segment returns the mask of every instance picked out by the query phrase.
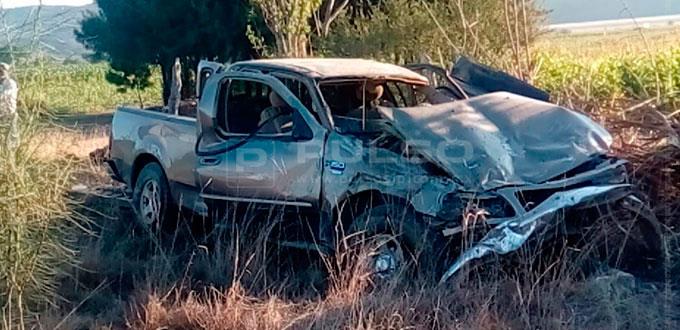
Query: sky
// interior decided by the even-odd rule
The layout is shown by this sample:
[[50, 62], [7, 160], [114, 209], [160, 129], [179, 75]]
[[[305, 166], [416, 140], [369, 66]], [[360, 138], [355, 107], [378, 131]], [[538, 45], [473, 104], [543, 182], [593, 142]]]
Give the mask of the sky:
[[[543, 4], [544, 8], [549, 9], [549, 23], [558, 23], [577, 22], [624, 18], [628, 18], [632, 16], [639, 17], [663, 15], [680, 14], [680, 0], [538, 0], [538, 3]], [[43, 5], [65, 5], [80, 6], [90, 4], [94, 0], [43, 0]], [[3, 8], [11, 8], [35, 5], [39, 4], [39, 0], [0, 0]]]
[[538, 0], [550, 11], [548, 19], [551, 24], [561, 23], [582, 22], [601, 20], [620, 19], [635, 17], [644, 17], [666, 15], [676, 15], [680, 14], [680, 0]]
[[[0, 0], [3, 8], [13, 8], [18, 7], [38, 5], [41, 2], [38, 0]], [[42, 0], [43, 5], [67, 5], [80, 6], [89, 4], [94, 2], [92, 0]]]

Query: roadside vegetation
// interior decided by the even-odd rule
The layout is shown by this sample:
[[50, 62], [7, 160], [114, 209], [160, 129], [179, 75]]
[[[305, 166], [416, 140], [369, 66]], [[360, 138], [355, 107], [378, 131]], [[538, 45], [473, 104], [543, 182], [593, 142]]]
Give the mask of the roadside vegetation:
[[22, 87], [18, 106], [33, 115], [38, 114], [71, 114], [109, 112], [117, 106], [126, 104], [135, 106], [146, 105], [155, 105], [161, 103], [160, 78], [156, 73], [151, 81], [151, 86], [145, 90], [131, 89], [123, 89], [107, 82], [109, 67], [105, 64], [89, 64], [85, 63], [71, 64], [64, 64], [44, 59], [29, 63], [21, 64], [16, 71], [17, 81]]
[[680, 28], [670, 27], [666, 29], [646, 31], [628, 31], [605, 34], [549, 34], [539, 39], [533, 48], [536, 53], [536, 73], [533, 79], [534, 83], [550, 92], [556, 100], [567, 100], [591, 103], [605, 103], [612, 107], [619, 103], [629, 104], [654, 99], [654, 104], [659, 105], [662, 110], [670, 112], [678, 108], [680, 97], [680, 47], [678, 47]]
[[[395, 1], [391, 11], [376, 7], [371, 17], [361, 5], [350, 5], [328, 33], [303, 28], [307, 41], [318, 42], [317, 55], [367, 56], [402, 63], [426, 60], [448, 66], [454, 52], [448, 43], [473, 51], [483, 62], [505, 68], [550, 91], [557, 102], [574, 106], [598, 117], [616, 136], [616, 153], [633, 161], [632, 174], [663, 223], [667, 249], [665, 274], [650, 282], [604, 266], [586, 273], [580, 251], [555, 250], [545, 264], [538, 251], [525, 249], [509, 260], [501, 258], [465, 271], [444, 286], [438, 286], [425, 264], [417, 275], [381, 288], [372, 288], [360, 271], [338, 274], [319, 257], [276, 247], [268, 235], [277, 224], [276, 213], [265, 219], [247, 214], [207, 234], [195, 229], [201, 220], [188, 217], [182, 225], [159, 240], [132, 224], [133, 211], [121, 187], [109, 179], [103, 164], [89, 153], [108, 144], [107, 126], [74, 128], [52, 116], [109, 112], [118, 104], [151, 105], [162, 104], [163, 70], [153, 61], [155, 46], [132, 68], [102, 64], [60, 64], [44, 61], [19, 66], [15, 73], [21, 88], [22, 144], [15, 152], [0, 146], [0, 300], [2, 328], [71, 329], [282, 329], [386, 329], [593, 328], [608, 329], [677, 328], [680, 321], [677, 273], [680, 269], [677, 240], [680, 190], [680, 127], [677, 110], [680, 100], [680, 49], [668, 44], [673, 36], [656, 32], [641, 42], [639, 32], [606, 36], [536, 35], [530, 21], [511, 38], [494, 39], [506, 22], [487, 31], [485, 25], [459, 24], [446, 37], [433, 21], [457, 20], [479, 14], [472, 8], [456, 8], [456, 1], [414, 13], [409, 1]], [[241, 22], [258, 55], [278, 53], [266, 26], [273, 23], [257, 19]], [[140, 66], [149, 71], [147, 89], [132, 76]], [[408, 17], [407, 24], [391, 29], [386, 25], [397, 17]], [[422, 49], [427, 49], [429, 58], [420, 58]], [[504, 2], [486, 1], [491, 8]], [[185, 65], [194, 54], [186, 54]], [[470, 39], [453, 39], [454, 34]]]
[[[535, 58], [536, 68], [532, 78], [535, 85], [550, 92], [554, 99], [559, 102], [568, 100], [588, 103], [603, 102], [610, 104], [623, 101], [633, 102], [653, 99], [670, 112], [680, 101], [680, 48], [668, 48], [651, 54], [641, 53], [611, 55], [604, 53], [597, 57], [584, 58], [571, 54], [551, 53], [549, 49], [537, 49]], [[148, 106], [162, 104], [160, 87], [162, 78], [157, 70], [152, 77], [152, 87], [142, 90], [129, 89], [122, 90], [108, 83], [106, 79], [108, 68], [102, 64], [78, 64], [64, 65], [53, 63], [44, 63], [39, 65], [20, 68], [17, 73], [18, 80], [22, 87], [20, 98], [20, 106], [35, 113], [64, 115], [71, 114], [111, 112], [118, 105]]]
[[660, 105], [671, 111], [679, 104], [680, 98], [680, 47], [656, 52], [652, 54], [638, 53], [623, 55], [604, 55], [598, 58], [583, 58], [547, 53], [540, 53], [537, 58], [537, 68], [534, 80], [535, 84], [550, 92], [556, 101], [575, 100], [588, 103], [599, 102], [613, 103], [627, 100], [633, 102], [654, 99], [656, 104]]
[[68, 276], [70, 268], [78, 263], [78, 258], [73, 241], [77, 235], [86, 234], [85, 227], [88, 221], [72, 210], [73, 203], [66, 195], [70, 188], [75, 164], [72, 160], [56, 154], [49, 159], [43, 159], [35, 156], [40, 147], [46, 141], [37, 138], [36, 132], [45, 128], [32, 122], [23, 124], [22, 142], [16, 150], [6, 148], [3, 139], [0, 151], [0, 248], [0, 306], [2, 306], [2, 327], [7, 329], [14, 328], [23, 328], [28, 317], [52, 306], [59, 301], [57, 292], [59, 288], [61, 279]]

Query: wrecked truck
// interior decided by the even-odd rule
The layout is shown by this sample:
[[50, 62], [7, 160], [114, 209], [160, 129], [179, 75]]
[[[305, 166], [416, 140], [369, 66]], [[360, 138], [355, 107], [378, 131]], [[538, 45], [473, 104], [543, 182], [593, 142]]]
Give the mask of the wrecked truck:
[[535, 235], [555, 225], [557, 215], [570, 209], [595, 205], [632, 197], [624, 161], [607, 155], [613, 139], [607, 131], [585, 115], [539, 99], [508, 92], [480, 92], [483, 86], [463, 85], [454, 81], [445, 90], [415, 70], [369, 60], [353, 59], [276, 59], [239, 62], [228, 66], [203, 61], [198, 69], [197, 96], [199, 100], [194, 114], [177, 115], [126, 107], [118, 108], [113, 119], [109, 163], [114, 177], [128, 186], [139, 224], [156, 229], [180, 207], [208, 217], [226, 203], [245, 203], [266, 209], [280, 208], [294, 214], [308, 214], [303, 225], [312, 235], [303, 241], [290, 240], [281, 244], [331, 253], [341, 246], [338, 241], [358, 233], [378, 240], [369, 263], [375, 274], [389, 276], [404, 267], [417, 249], [443, 241], [461, 240], [461, 234], [479, 227], [484, 231], [478, 240], [449, 260], [441, 278], [443, 282], [464, 266], [490, 254], [506, 254], [519, 249]]

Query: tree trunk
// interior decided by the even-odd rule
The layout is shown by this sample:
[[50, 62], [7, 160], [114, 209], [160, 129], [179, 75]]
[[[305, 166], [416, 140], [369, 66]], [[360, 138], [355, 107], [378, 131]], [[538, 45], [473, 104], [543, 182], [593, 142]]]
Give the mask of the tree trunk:
[[182, 93], [182, 66], [179, 58], [176, 58], [172, 70], [171, 85], [171, 89], [169, 98], [167, 103], [168, 107], [168, 112], [175, 115], [179, 115], [179, 109], [182, 98], [181, 91]]
[[163, 105], [166, 105], [171, 93], [172, 71], [172, 64], [163, 62], [160, 64], [162, 76], [162, 88], [163, 94], [162, 92]]
[[[182, 72], [182, 83], [183, 81], [181, 92], [182, 99], [190, 99], [195, 98], [195, 90], [196, 76], [195, 71], [200, 61], [194, 58], [185, 57], [181, 58]], [[160, 65], [161, 69], [163, 94], [162, 95], [164, 107], [168, 105], [168, 100], [171, 94], [172, 78], [173, 77], [172, 70], [174, 63], [174, 59], [162, 61]]]
[[196, 72], [199, 61], [198, 59], [191, 57], [187, 57], [182, 59], [182, 89], [181, 94], [183, 100], [187, 100], [196, 98], [196, 82], [197, 76]]

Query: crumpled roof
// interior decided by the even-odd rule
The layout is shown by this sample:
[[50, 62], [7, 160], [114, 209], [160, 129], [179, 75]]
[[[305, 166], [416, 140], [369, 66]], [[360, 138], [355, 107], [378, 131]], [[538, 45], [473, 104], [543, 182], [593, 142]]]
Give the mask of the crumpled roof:
[[388, 78], [405, 80], [417, 83], [428, 84], [428, 80], [424, 76], [405, 68], [396, 65], [363, 59], [327, 58], [285, 58], [281, 59], [276, 59], [254, 60], [234, 63], [233, 66], [249, 67], [247, 66], [278, 68], [300, 73], [310, 77], [319, 79], [355, 77], [375, 79], [381, 79]]

